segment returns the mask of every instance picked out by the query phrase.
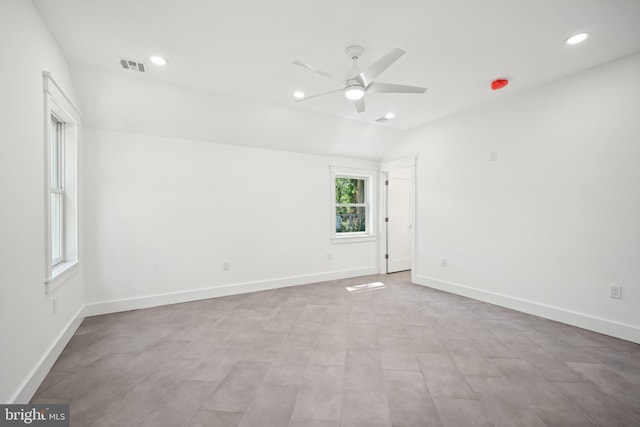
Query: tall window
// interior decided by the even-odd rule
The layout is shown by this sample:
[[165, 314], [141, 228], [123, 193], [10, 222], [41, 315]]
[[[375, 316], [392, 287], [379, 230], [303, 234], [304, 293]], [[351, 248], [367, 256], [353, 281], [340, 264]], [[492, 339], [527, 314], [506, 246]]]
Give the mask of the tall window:
[[375, 207], [374, 198], [376, 186], [376, 179], [377, 171], [373, 170], [348, 168], [331, 166], [331, 239], [333, 243], [367, 240], [375, 240]]
[[368, 210], [366, 189], [366, 178], [342, 177], [338, 175], [335, 179], [335, 202], [336, 224], [336, 233], [367, 233], [367, 214]]
[[79, 116], [77, 109], [48, 72], [44, 72], [45, 110], [45, 150], [46, 158], [45, 207], [46, 229], [45, 281], [47, 293], [61, 284], [76, 270], [74, 266], [78, 265], [78, 193], [77, 160], [78, 150]]
[[64, 261], [64, 177], [65, 173], [64, 166], [64, 124], [55, 115], [51, 115], [51, 122], [50, 147], [50, 183], [51, 223], [50, 227], [51, 241], [51, 265], [54, 267]]

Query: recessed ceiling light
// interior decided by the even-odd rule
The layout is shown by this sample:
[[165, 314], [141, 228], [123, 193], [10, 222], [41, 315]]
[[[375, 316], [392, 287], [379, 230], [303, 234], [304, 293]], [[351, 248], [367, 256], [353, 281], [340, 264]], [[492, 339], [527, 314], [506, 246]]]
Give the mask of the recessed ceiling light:
[[584, 41], [589, 37], [589, 33], [579, 33], [568, 37], [565, 41], [565, 43], [569, 45], [573, 45], [578, 44]]
[[295, 91], [293, 94], [294, 98], [299, 99], [303, 99], [305, 97], [305, 93], [302, 91]]
[[388, 120], [395, 118], [395, 114], [391, 112], [389, 112], [385, 114], [384, 118]]
[[161, 66], [165, 65], [169, 62], [166, 59], [160, 56], [151, 56], [149, 59], [153, 64]]
[[346, 98], [347, 98], [351, 100], [357, 100], [361, 99], [364, 95], [364, 88], [360, 86], [350, 86], [344, 91]]

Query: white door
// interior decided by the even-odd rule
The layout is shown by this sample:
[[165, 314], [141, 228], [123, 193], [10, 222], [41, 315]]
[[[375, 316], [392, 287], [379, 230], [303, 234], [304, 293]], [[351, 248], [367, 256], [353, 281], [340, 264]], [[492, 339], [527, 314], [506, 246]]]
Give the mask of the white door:
[[387, 272], [389, 273], [407, 270], [411, 269], [411, 182], [412, 178], [411, 173], [411, 168], [394, 170], [388, 173], [387, 200], [387, 218], [389, 219], [387, 223], [387, 252], [388, 256], [387, 265]]

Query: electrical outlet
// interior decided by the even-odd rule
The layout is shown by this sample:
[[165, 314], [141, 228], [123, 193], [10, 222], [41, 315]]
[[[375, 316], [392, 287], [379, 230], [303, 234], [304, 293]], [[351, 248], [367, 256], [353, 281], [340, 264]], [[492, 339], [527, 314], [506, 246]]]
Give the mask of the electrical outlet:
[[494, 150], [490, 152], [490, 161], [497, 161], [498, 159], [498, 151], [496, 150]]
[[224, 261], [223, 264], [223, 270], [231, 270], [231, 262], [229, 261]]
[[448, 262], [447, 258], [442, 258], [441, 261], [441, 266], [443, 267], [447, 267], [448, 263]]
[[609, 297], [615, 299], [622, 299], [622, 285], [610, 284], [609, 287]]

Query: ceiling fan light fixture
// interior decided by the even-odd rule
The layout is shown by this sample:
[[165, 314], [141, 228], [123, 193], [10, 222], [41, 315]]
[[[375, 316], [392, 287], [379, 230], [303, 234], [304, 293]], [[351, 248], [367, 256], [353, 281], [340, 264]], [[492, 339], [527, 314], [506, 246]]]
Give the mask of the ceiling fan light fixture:
[[364, 95], [365, 92], [363, 87], [359, 86], [349, 86], [345, 89], [344, 93], [346, 98], [350, 100], [357, 100], [361, 99]]

